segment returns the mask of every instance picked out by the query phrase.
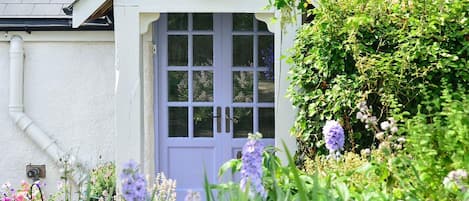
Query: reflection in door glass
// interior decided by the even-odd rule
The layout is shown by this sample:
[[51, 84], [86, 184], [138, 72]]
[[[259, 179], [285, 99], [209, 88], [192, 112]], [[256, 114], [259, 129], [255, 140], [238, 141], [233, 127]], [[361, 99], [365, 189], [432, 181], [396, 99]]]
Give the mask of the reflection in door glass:
[[187, 14], [179, 13], [175, 13], [171, 14], [168, 14], [168, 30], [172, 31], [173, 30], [187, 30], [188, 24], [188, 16]]
[[200, 13], [198, 14], [193, 14], [193, 30], [202, 30], [206, 31], [207, 30], [213, 30], [213, 15], [210, 13]]
[[187, 35], [171, 35], [169, 36], [168, 37], [168, 66], [187, 66], [188, 64], [188, 39]]
[[236, 138], [247, 138], [248, 134], [253, 132], [253, 109], [251, 108], [233, 108], [233, 137]]
[[187, 101], [188, 99], [188, 73], [185, 71], [168, 71], [168, 101]]
[[265, 72], [258, 72], [258, 102], [274, 102], [274, 95], [275, 91], [274, 86], [274, 80], [273, 80], [269, 77], [266, 76]]
[[265, 35], [267, 36], [259, 36], [258, 41], [258, 62], [259, 62], [258, 66], [263, 67], [273, 67], [274, 59], [274, 55], [273, 46], [274, 48], [273, 40], [273, 36], [269, 35]]
[[263, 31], [267, 32], [268, 30], [267, 24], [264, 22], [257, 20], [258, 27], [258, 31]]
[[193, 74], [193, 84], [192, 82], [193, 90], [193, 100], [199, 102], [209, 102], [213, 101], [213, 75], [212, 71], [194, 71]]
[[253, 14], [244, 14], [240, 13], [238, 14], [234, 14], [232, 15], [233, 21], [233, 30], [236, 31], [252, 31], [253, 29]]
[[236, 72], [233, 72], [233, 102], [253, 102], [253, 73], [251, 72], [240, 71]]
[[275, 123], [274, 112], [274, 108], [259, 108], [259, 133], [260, 131], [263, 135], [263, 138], [274, 138]]
[[212, 66], [213, 64], [213, 37], [210, 35], [197, 35], [193, 36], [193, 65], [196, 66]]
[[240, 67], [251, 67], [254, 65], [253, 62], [253, 36], [247, 35], [237, 35], [233, 36], [233, 48], [232, 52], [233, 58], [233, 66]]
[[194, 133], [194, 137], [213, 137], [213, 108], [211, 107], [194, 107], [193, 112]]
[[169, 116], [168, 121], [169, 119], [168, 126], [168, 131], [169, 137], [188, 137], [188, 108], [186, 107], [169, 107], [168, 110]]

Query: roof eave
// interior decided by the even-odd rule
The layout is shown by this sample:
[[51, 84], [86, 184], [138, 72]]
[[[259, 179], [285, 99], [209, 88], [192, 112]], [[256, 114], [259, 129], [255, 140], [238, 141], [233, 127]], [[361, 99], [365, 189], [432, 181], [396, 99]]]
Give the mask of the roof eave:
[[105, 16], [111, 10], [112, 10], [113, 1], [111, 0], [76, 0], [67, 8], [69, 8], [73, 9], [72, 16], [72, 26], [73, 28], [77, 28], [87, 21], [96, 19], [100, 17]]

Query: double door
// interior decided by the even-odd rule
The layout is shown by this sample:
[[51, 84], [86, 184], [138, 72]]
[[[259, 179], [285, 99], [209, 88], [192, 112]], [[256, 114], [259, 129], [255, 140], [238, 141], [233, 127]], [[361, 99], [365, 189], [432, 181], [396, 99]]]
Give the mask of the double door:
[[204, 172], [211, 182], [217, 182], [218, 167], [229, 159], [240, 157], [242, 147], [246, 141], [248, 133], [260, 132], [265, 136], [262, 140], [265, 145], [274, 145], [274, 129], [273, 33], [268, 32], [265, 23], [259, 21], [251, 14], [223, 14], [201, 13], [197, 14], [175, 13], [162, 15], [156, 25], [157, 63], [156, 69], [157, 75], [157, 126], [156, 163], [157, 171], [161, 171], [171, 178], [176, 179], [179, 200], [188, 190], [203, 191]]

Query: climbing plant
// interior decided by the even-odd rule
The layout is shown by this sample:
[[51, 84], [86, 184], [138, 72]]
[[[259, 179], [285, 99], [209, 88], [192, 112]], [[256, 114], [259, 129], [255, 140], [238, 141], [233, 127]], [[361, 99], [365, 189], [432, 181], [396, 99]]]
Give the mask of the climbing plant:
[[[300, 156], [313, 156], [324, 151], [321, 130], [327, 120], [339, 120], [346, 132], [346, 150], [355, 151], [377, 145], [375, 133], [381, 131], [379, 123], [391, 118], [401, 125], [409, 118], [418, 113], [417, 107], [425, 100], [439, 97], [443, 89], [452, 91], [461, 88], [469, 89], [469, 1], [462, 0], [321, 0], [318, 8], [304, 10], [306, 14], [315, 16], [312, 21], [303, 25], [298, 32], [295, 44], [288, 59], [291, 64], [289, 96], [299, 111], [292, 132], [298, 139]], [[302, 2], [287, 0], [275, 0], [272, 4], [288, 13], [292, 6], [302, 6]], [[438, 112], [440, 108], [425, 107], [419, 113], [427, 113]], [[367, 110], [357, 114], [365, 105]]]

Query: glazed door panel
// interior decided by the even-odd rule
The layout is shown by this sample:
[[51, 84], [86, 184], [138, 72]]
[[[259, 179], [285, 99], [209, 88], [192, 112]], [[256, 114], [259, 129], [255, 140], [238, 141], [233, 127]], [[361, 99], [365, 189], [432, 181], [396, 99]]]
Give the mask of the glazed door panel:
[[229, 159], [239, 157], [238, 153], [246, 141], [247, 133], [259, 131], [264, 134], [264, 144], [274, 145], [274, 107], [273, 60], [273, 35], [267, 31], [265, 24], [258, 21], [250, 14], [193, 14], [179, 13], [162, 15], [156, 26], [157, 62], [156, 70], [157, 90], [157, 122], [156, 163], [157, 171], [161, 171], [177, 181], [178, 200], [182, 200], [188, 190], [203, 192], [204, 171], [211, 182], [217, 182], [218, 168]]

